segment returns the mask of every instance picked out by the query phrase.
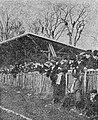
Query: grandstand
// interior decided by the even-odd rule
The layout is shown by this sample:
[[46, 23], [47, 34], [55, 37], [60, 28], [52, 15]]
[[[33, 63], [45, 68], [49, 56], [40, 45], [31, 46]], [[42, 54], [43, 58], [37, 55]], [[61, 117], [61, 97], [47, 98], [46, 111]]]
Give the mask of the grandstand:
[[54, 57], [66, 57], [70, 56], [71, 59], [73, 59], [74, 55], [76, 55], [82, 52], [85, 52], [85, 50], [79, 49], [79, 48], [64, 44], [65, 43], [61, 43], [52, 39], [41, 36], [31, 33], [28, 32], [18, 36], [12, 38], [4, 41], [0, 42], [0, 68], [3, 65], [15, 64], [16, 62], [29, 61], [34, 61], [45, 62], [45, 61], [50, 59]]

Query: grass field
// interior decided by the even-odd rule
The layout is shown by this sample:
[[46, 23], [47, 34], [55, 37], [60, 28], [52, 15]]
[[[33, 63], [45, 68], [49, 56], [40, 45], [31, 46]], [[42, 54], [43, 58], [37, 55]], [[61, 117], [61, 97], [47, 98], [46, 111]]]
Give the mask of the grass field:
[[[2, 86], [4, 87], [0, 89], [0, 106], [6, 108], [7, 110], [2, 110], [4, 109], [0, 108], [0, 120], [28, 120], [26, 119], [35, 120], [86, 120], [88, 119], [81, 116], [80, 117], [77, 113], [71, 112], [67, 112], [69, 111], [62, 109], [64, 108], [58, 108], [60, 107], [51, 105], [51, 99], [40, 99], [39, 96], [37, 96], [32, 93], [31, 93], [27, 90], [21, 90], [20, 92], [15, 88], [7, 86]], [[10, 110], [14, 112], [9, 112], [8, 110]], [[22, 115], [26, 117], [24, 117], [20, 116]]]

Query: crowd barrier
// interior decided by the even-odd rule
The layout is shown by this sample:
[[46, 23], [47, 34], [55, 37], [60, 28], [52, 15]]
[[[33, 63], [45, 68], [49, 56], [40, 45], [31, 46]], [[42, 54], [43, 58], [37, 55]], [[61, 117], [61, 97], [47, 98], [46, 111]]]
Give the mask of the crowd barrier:
[[35, 94], [42, 93], [47, 93], [52, 92], [51, 80], [44, 75], [42, 75], [35, 71], [36, 72], [21, 73], [17, 74], [15, 78], [12, 74], [4, 74], [4, 73], [2, 74], [1, 72], [0, 76], [0, 80], [1, 86], [6, 85], [8, 85], [18, 87], [24, 88], [32, 90]]
[[[38, 73], [40, 72], [34, 71], [36, 72], [21, 73], [17, 74], [15, 78], [12, 74], [8, 74], [0, 73], [0, 82], [1, 86], [5, 84], [17, 87], [19, 86], [19, 87], [28, 89], [32, 90], [35, 94], [44, 93], [48, 93], [52, 92], [53, 88], [52, 90], [51, 82], [50, 78], [47, 78], [44, 74], [42, 75]], [[88, 92], [93, 89], [97, 89], [98, 92], [98, 70], [90, 70], [92, 69], [85, 71], [86, 72], [81, 74], [81, 78], [83, 82], [82, 83], [82, 88], [84, 92]], [[70, 70], [67, 74], [66, 72], [65, 78], [66, 86], [65, 90], [65, 94], [66, 94], [73, 89], [72, 88], [72, 87], [74, 83], [74, 79], [72, 75], [72, 73]]]
[[[90, 69], [87, 70], [83, 73], [81, 73], [82, 85], [82, 91], [85, 93], [89, 93], [92, 89], [96, 89], [98, 92], [98, 70]], [[68, 91], [71, 91], [73, 83], [74, 83], [74, 77], [72, 75], [72, 71], [69, 71], [66, 75], [66, 93], [68, 93]]]

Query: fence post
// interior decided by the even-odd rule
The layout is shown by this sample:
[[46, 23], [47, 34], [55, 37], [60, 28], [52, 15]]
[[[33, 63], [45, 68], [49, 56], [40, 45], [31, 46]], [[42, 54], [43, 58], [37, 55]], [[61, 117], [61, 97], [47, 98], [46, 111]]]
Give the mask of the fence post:
[[83, 81], [84, 85], [84, 94], [86, 91], [86, 80], [87, 72], [87, 68], [84, 68], [85, 73], [84, 74], [84, 83]]
[[97, 93], [98, 91], [98, 70], [97, 68], [96, 72], [97, 84]]
[[67, 94], [68, 90], [67, 91], [68, 85], [68, 76], [67, 78], [68, 74], [67, 72], [65, 75], [66, 86], [65, 87], [65, 96]]

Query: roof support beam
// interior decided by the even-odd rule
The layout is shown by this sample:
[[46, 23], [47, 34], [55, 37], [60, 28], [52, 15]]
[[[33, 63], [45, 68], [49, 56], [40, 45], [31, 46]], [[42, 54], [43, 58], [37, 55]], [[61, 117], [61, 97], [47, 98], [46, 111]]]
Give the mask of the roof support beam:
[[49, 48], [53, 56], [53, 57], [57, 57], [56, 53], [52, 45], [52, 44], [49, 43]]
[[64, 50], [65, 47], [61, 48], [58, 52], [62, 52], [60, 51]]

